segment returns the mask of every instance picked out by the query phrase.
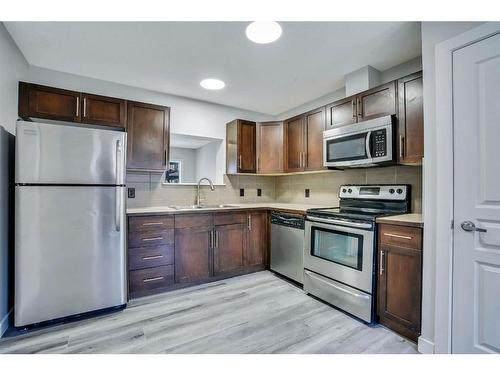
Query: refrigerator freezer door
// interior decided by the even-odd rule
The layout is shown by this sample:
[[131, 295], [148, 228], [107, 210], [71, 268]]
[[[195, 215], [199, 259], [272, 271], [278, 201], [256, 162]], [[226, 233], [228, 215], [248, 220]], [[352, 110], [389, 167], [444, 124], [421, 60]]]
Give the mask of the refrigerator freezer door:
[[15, 281], [15, 326], [22, 326], [114, 306], [123, 305], [127, 300], [126, 258], [125, 241], [125, 187], [16, 186]]
[[126, 139], [126, 133], [113, 130], [105, 130], [76, 126], [47, 124], [32, 122], [18, 121], [16, 132], [16, 171], [15, 182], [25, 184], [81, 184], [96, 185], [100, 184], [119, 185], [125, 184]]

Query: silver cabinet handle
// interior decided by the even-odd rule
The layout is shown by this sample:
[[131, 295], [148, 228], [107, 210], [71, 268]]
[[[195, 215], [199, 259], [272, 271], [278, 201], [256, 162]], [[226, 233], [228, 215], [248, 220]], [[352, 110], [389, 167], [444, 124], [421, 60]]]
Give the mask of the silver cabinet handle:
[[217, 230], [214, 230], [215, 243], [214, 248], [218, 248], [218, 234]]
[[241, 153], [238, 158], [238, 168], [241, 169], [242, 167], [242, 158]]
[[148, 256], [142, 257], [142, 260], [150, 260], [159, 259], [163, 258], [163, 255], [156, 255], [152, 256]]
[[147, 242], [147, 241], [151, 241], [160, 240], [164, 238], [160, 236], [160, 237], [143, 238], [140, 240]]
[[76, 100], [76, 117], [79, 117], [79, 98], [77, 95]]
[[358, 102], [358, 117], [362, 118], [363, 117], [362, 108], [362, 99], [359, 99]]
[[383, 235], [390, 237], [403, 239], [410, 240], [414, 237], [401, 235], [389, 233], [383, 233]]
[[85, 96], [83, 99], [83, 117], [86, 117], [86, 101], [87, 103]]
[[471, 221], [465, 221], [461, 223], [461, 227], [464, 231], [473, 232], [473, 231], [477, 232], [486, 233], [487, 231], [487, 229], [481, 228], [476, 227], [474, 223]]
[[214, 242], [213, 238], [214, 234], [214, 231], [213, 230], [209, 232], [209, 246], [210, 248], [214, 248]]
[[252, 215], [248, 214], [247, 219], [247, 226], [249, 231], [253, 230], [252, 229], [252, 225], [251, 216]]
[[385, 271], [384, 266], [385, 251], [384, 253], [383, 249], [380, 253], [380, 275], [383, 275], [384, 271]]
[[143, 279], [143, 283], [145, 283], [157, 281], [163, 280], [165, 278], [162, 276], [158, 276], [160, 277], [155, 277]]
[[163, 225], [163, 222], [151, 222], [147, 223], [143, 223], [142, 226], [150, 226]]

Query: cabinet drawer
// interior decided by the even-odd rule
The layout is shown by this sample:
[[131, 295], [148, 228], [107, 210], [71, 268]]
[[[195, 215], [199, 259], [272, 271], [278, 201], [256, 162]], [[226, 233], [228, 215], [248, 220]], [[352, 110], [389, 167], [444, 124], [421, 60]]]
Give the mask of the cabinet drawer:
[[175, 215], [175, 228], [185, 228], [198, 227], [211, 226], [213, 222], [213, 216], [210, 212], [210, 214], [195, 214]]
[[160, 231], [165, 229], [169, 229], [174, 227], [174, 218], [172, 214], [168, 216], [149, 216], [129, 217], [128, 221], [129, 223], [129, 232], [155, 231], [155, 230]]
[[168, 266], [163, 266], [138, 270], [132, 271], [129, 272], [129, 287], [130, 293], [135, 293], [144, 291], [153, 290], [157, 288], [166, 287], [174, 283], [174, 265], [166, 265]]
[[174, 245], [164, 245], [162, 246], [135, 248], [130, 249], [128, 254], [129, 266], [129, 270], [135, 270], [166, 265], [170, 265], [174, 263]]
[[129, 232], [128, 239], [128, 244], [129, 248], [150, 246], [165, 245], [174, 243], [174, 229], [166, 229], [168, 230], [155, 231], [133, 232]]
[[382, 224], [379, 227], [380, 231], [379, 235], [380, 243], [384, 244], [416, 249], [422, 249], [422, 232], [420, 228], [409, 227], [396, 225]]
[[214, 225], [218, 225], [239, 224], [245, 224], [247, 221], [247, 213], [243, 211], [238, 211], [240, 212], [228, 212], [218, 213], [214, 214]]

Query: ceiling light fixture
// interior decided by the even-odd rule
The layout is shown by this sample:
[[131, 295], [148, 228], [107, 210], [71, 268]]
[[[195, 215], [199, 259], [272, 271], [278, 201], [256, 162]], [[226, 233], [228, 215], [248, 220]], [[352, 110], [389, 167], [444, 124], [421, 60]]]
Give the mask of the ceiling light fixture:
[[200, 82], [200, 86], [206, 89], [211, 90], [219, 90], [225, 87], [225, 83], [222, 81], [218, 79], [212, 78], [207, 78], [209, 79], [205, 79]]
[[282, 28], [277, 22], [273, 21], [256, 21], [249, 24], [246, 29], [246, 36], [252, 41], [259, 44], [267, 44], [276, 41], [281, 36], [282, 32]]

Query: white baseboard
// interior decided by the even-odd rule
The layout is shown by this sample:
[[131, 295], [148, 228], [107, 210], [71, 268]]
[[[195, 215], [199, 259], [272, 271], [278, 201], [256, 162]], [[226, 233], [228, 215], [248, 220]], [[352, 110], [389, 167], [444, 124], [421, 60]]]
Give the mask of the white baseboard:
[[13, 313], [13, 309], [11, 309], [2, 319], [0, 322], [0, 338], [2, 337], [5, 332], [9, 327], [9, 323], [11, 314]]
[[423, 354], [434, 354], [434, 343], [428, 340], [423, 338], [420, 336], [418, 339], [418, 351]]

